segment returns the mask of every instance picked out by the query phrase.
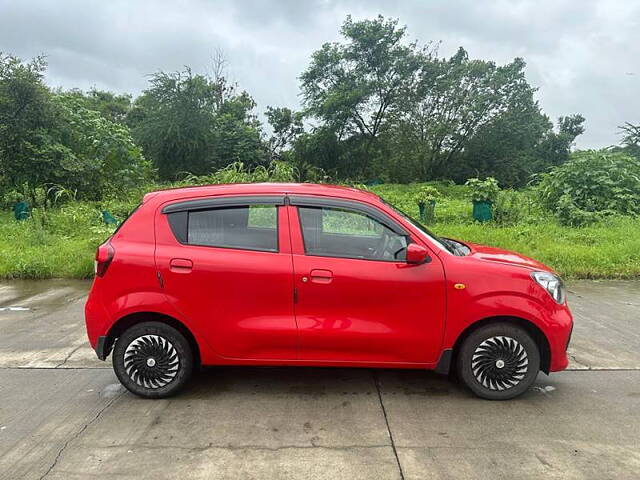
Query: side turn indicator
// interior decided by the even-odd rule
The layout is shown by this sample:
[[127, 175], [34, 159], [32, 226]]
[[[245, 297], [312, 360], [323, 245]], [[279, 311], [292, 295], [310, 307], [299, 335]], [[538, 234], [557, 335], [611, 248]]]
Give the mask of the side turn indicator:
[[460, 283], [456, 283], [455, 285], [454, 283], [454, 288], [457, 289], [461, 290], [466, 288], [465, 284]]

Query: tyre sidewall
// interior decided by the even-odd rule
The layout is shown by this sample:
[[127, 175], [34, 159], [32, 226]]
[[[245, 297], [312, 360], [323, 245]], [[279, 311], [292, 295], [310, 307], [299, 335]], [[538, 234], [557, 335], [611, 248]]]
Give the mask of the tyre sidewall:
[[[189, 344], [181, 333], [169, 325], [158, 322], [144, 322], [131, 327], [119, 337], [115, 345], [112, 358], [114, 371], [116, 375], [125, 388], [136, 395], [146, 398], [165, 398], [174, 394], [183, 387], [191, 375], [193, 368], [193, 355]], [[129, 344], [134, 340], [142, 335], [157, 335], [164, 338], [172, 344], [179, 355], [180, 365], [176, 376], [168, 385], [155, 389], [149, 388], [139, 385], [127, 375], [124, 365], [124, 353]]]

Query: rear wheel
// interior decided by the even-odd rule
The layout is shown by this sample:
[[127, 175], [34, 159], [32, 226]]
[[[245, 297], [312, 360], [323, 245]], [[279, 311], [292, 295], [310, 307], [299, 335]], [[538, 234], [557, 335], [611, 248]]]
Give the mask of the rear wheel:
[[189, 344], [182, 334], [172, 327], [161, 322], [144, 322], [133, 326], [124, 332], [117, 340], [113, 354], [113, 365], [116, 375], [120, 381], [128, 390], [137, 395], [147, 398], [163, 398], [174, 394], [188, 381], [193, 369], [193, 354]]
[[467, 337], [461, 346], [457, 360], [457, 367], [459, 378], [479, 397], [492, 400], [505, 400], [513, 398], [525, 392], [536, 379], [540, 366], [540, 354], [536, 343], [524, 329], [508, 323], [495, 323], [480, 328]]

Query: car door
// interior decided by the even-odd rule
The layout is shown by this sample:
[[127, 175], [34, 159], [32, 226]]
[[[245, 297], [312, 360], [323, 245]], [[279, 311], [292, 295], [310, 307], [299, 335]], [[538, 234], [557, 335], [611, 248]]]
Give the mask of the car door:
[[296, 296], [295, 313], [299, 331], [301, 359], [330, 362], [403, 363], [429, 363], [437, 361], [441, 345], [445, 311], [444, 273], [442, 265], [437, 255], [432, 255], [427, 263], [412, 266], [405, 261], [407, 243], [415, 241], [405, 228], [376, 207], [358, 202], [303, 196], [291, 196], [290, 216]]
[[256, 196], [252, 197], [214, 197], [183, 200], [166, 204], [156, 214], [156, 265], [167, 297], [177, 310], [196, 326], [213, 350], [220, 356], [241, 359], [296, 359], [298, 339], [293, 309], [293, 285], [289, 230], [283, 196]]

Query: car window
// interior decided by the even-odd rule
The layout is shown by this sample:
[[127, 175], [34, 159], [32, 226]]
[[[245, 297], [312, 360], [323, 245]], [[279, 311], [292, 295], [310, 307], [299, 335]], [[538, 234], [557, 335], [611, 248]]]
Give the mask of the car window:
[[378, 221], [360, 212], [347, 209], [328, 207], [302, 207], [298, 207], [306, 254], [311, 255], [389, 261], [403, 261], [406, 256], [407, 238], [396, 233]]
[[251, 205], [193, 211], [189, 211], [187, 243], [196, 245], [268, 251], [277, 252], [277, 207], [273, 205]]

